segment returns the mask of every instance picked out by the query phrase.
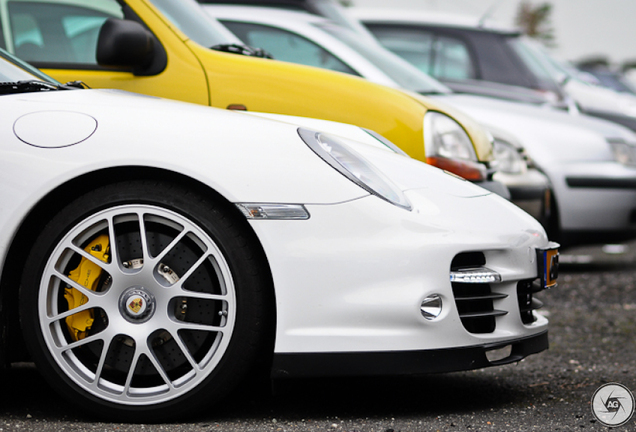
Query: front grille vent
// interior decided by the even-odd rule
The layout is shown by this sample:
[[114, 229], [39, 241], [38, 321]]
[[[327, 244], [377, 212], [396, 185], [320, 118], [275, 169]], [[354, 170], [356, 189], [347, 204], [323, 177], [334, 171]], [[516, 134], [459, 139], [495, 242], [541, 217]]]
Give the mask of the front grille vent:
[[537, 320], [532, 312], [544, 306], [542, 302], [533, 297], [534, 294], [542, 290], [539, 283], [532, 280], [525, 280], [519, 282], [517, 285], [517, 293], [518, 301], [522, 322], [525, 324], [530, 324]]
[[[462, 324], [469, 333], [493, 333], [496, 326], [496, 317], [506, 315], [507, 311], [498, 310], [494, 308], [494, 300], [506, 298], [507, 294], [493, 292], [490, 285], [501, 280], [499, 275], [485, 267], [486, 261], [484, 254], [480, 252], [459, 253], [451, 262], [451, 283], [456, 304]], [[463, 278], [462, 275], [477, 273], [484, 275], [476, 282], [462, 282], [466, 280], [471, 280], [471, 278]], [[490, 282], [482, 282], [487, 279]]]

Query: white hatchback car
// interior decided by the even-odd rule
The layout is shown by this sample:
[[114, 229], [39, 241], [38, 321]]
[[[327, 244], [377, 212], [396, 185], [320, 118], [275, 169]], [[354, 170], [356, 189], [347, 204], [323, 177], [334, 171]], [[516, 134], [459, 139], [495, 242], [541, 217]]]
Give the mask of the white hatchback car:
[[220, 401], [256, 366], [268, 366], [273, 378], [336, 375], [410, 374], [473, 369], [513, 362], [548, 348], [547, 320], [536, 312], [534, 293], [555, 284], [558, 254], [539, 223], [504, 199], [466, 181], [398, 153], [359, 127], [308, 119], [297, 120], [333, 133], [299, 127], [291, 116], [276, 121], [252, 115], [109, 90], [69, 90], [0, 51], [0, 150], [4, 164], [0, 176], [0, 248], [3, 338], [0, 352], [12, 363], [25, 342], [38, 368], [55, 389], [80, 408], [112, 420], [160, 422]]
[[[375, 82], [421, 93], [464, 111], [490, 130], [494, 137], [497, 168], [511, 192], [514, 202], [518, 203], [524, 195], [530, 197], [526, 176], [519, 175], [527, 168], [519, 149], [523, 148], [534, 164], [550, 179], [553, 197], [551, 218], [543, 221], [551, 236], [563, 244], [620, 241], [636, 235], [636, 135], [629, 129], [604, 120], [584, 115], [572, 116], [560, 110], [472, 95], [452, 94], [449, 89], [377, 44], [368, 42], [349, 29], [317, 16], [306, 13], [245, 6], [227, 6], [205, 5], [205, 9], [246, 43], [270, 51], [276, 59], [297, 62], [359, 75]], [[537, 207], [526, 207], [522, 206], [537, 218]], [[513, 184], [516, 177], [520, 183]]]

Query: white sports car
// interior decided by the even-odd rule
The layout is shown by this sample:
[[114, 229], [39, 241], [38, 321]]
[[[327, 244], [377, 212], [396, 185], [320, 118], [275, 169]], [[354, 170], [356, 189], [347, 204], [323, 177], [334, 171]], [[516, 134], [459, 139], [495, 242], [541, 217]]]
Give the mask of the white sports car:
[[219, 401], [256, 366], [268, 366], [274, 379], [298, 376], [408, 374], [472, 369], [513, 362], [548, 348], [547, 320], [538, 313], [534, 293], [555, 284], [557, 251], [536, 221], [504, 199], [463, 180], [399, 154], [359, 127], [298, 119], [298, 123], [319, 125], [332, 134], [297, 126], [290, 117], [282, 121], [115, 91], [65, 89], [0, 51], [0, 150], [3, 162], [0, 216], [0, 247], [3, 339], [1, 347], [7, 363], [18, 361], [22, 342], [49, 383], [70, 401], [109, 420], [163, 421]]

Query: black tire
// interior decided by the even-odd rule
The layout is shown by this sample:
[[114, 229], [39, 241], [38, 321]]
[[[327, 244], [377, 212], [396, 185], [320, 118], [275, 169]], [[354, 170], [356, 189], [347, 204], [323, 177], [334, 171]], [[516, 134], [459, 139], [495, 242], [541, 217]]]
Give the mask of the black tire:
[[20, 313], [25, 340], [38, 368], [52, 386], [69, 400], [82, 408], [112, 421], [153, 422], [171, 420], [215, 403], [227, 396], [263, 355], [262, 351], [271, 335], [271, 280], [259, 248], [244, 221], [240, 221], [227, 203], [220, 203], [167, 183], [135, 181], [103, 187], [78, 198], [53, 217], [34, 244], [25, 266], [20, 291]]

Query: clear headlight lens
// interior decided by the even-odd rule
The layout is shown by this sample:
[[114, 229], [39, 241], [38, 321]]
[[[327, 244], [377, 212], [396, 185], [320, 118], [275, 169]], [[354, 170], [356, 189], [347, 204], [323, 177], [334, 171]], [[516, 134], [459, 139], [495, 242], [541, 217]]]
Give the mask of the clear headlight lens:
[[424, 128], [426, 151], [426, 156], [439, 156], [451, 159], [460, 159], [474, 161], [478, 161], [471, 141], [461, 125], [447, 115], [438, 112], [428, 111], [424, 118]]
[[614, 157], [616, 161], [624, 165], [636, 165], [636, 146], [626, 143], [622, 141], [609, 141], [610, 146]]
[[478, 162], [473, 145], [469, 137], [460, 124], [445, 114], [429, 110], [424, 117], [424, 138], [426, 154], [426, 162], [437, 167], [451, 172], [463, 178], [474, 181], [484, 180], [487, 176], [487, 170], [485, 166]]
[[411, 205], [401, 190], [396, 186], [382, 173], [364, 158], [348, 146], [340, 139], [320, 132], [299, 128], [298, 133], [303, 140], [314, 152], [335, 169], [350, 180], [370, 193], [397, 206], [411, 210]]
[[527, 170], [527, 163], [523, 156], [515, 146], [505, 141], [496, 138], [493, 145], [494, 151], [494, 162], [493, 167], [495, 170], [509, 174], [524, 174]]

